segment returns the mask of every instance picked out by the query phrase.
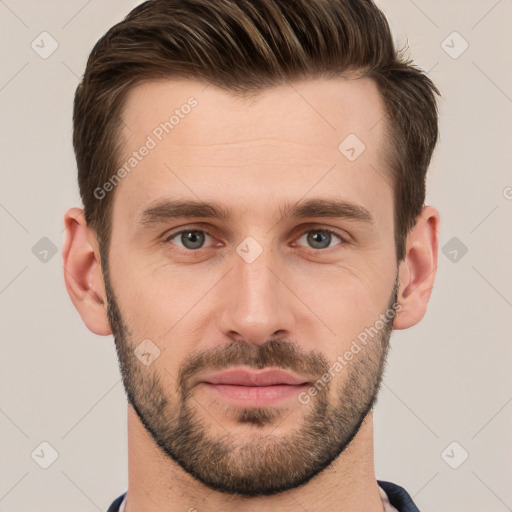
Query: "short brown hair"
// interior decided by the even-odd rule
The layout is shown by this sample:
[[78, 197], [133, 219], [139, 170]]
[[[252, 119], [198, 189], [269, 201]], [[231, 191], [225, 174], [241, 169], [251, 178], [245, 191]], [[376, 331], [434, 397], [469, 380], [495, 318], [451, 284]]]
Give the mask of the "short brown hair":
[[435, 95], [440, 93], [428, 76], [396, 49], [386, 18], [371, 0], [150, 0], [139, 5], [98, 40], [89, 57], [83, 78], [75, 93], [73, 120], [73, 143], [77, 161], [79, 186], [87, 224], [94, 230], [106, 255], [108, 251], [111, 229], [112, 192], [99, 201], [93, 192], [116, 172], [122, 148], [122, 109], [128, 93], [139, 83], [155, 79], [187, 78], [213, 84], [236, 95], [250, 95], [274, 86], [308, 78], [337, 78], [355, 71], [374, 80], [383, 98], [386, 110], [386, 127], [389, 148], [387, 158], [394, 189], [395, 240], [397, 260], [401, 261], [405, 255], [405, 240], [424, 204], [426, 173], [438, 136], [437, 105]]

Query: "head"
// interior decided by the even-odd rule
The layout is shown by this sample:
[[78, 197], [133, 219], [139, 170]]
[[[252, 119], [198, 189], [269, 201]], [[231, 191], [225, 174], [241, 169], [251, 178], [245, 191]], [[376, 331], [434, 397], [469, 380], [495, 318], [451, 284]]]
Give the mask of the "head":
[[[430, 79], [395, 49], [386, 19], [370, 0], [218, 0], [154, 0], [141, 4], [96, 43], [75, 96], [73, 137], [84, 216], [69, 211], [66, 223], [69, 235], [64, 248], [67, 287], [88, 328], [99, 334], [113, 333], [128, 401], [162, 452], [202, 483], [220, 491], [248, 495], [277, 493], [304, 484], [335, 461], [348, 448], [375, 403], [393, 328], [407, 328], [422, 319], [432, 289], [437, 257], [437, 211], [424, 205], [426, 172], [437, 140], [436, 89]], [[279, 388], [280, 397], [241, 398], [214, 383], [216, 372], [237, 368], [287, 371], [297, 383]]]

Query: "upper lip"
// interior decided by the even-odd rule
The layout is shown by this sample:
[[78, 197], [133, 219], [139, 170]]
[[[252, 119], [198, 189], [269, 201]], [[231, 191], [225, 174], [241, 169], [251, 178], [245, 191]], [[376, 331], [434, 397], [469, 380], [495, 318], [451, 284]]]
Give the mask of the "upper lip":
[[267, 386], [283, 384], [288, 385], [299, 385], [308, 383], [308, 380], [291, 374], [292, 373], [277, 369], [272, 369], [253, 371], [241, 368], [235, 368], [209, 375], [201, 380], [201, 382], [212, 384], [239, 385], [240, 386]]

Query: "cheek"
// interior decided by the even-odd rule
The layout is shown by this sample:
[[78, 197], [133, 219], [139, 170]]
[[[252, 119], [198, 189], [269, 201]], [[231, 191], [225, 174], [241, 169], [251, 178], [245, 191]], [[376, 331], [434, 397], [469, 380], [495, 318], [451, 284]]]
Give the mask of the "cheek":
[[143, 264], [135, 258], [118, 258], [112, 278], [113, 285], [122, 316], [132, 332], [132, 343], [137, 346], [142, 340], [149, 339], [157, 345], [161, 351], [160, 365], [164, 364], [174, 375], [173, 369], [195, 348], [194, 343], [203, 338], [205, 326], [204, 317], [207, 297], [215, 297], [210, 291], [220, 277], [214, 272], [193, 272], [190, 267], [186, 269], [173, 269], [167, 264]]
[[[116, 263], [111, 272], [114, 288], [123, 317], [132, 331], [134, 345], [149, 337], [163, 352], [160, 362], [170, 369], [175, 368], [191, 351], [205, 347], [219, 339], [217, 322], [222, 309], [228, 305], [229, 295], [225, 293], [225, 284], [217, 286], [230, 264], [215, 263], [173, 267], [163, 257], [143, 263], [143, 255], [127, 256], [119, 251], [111, 257]], [[383, 311], [389, 298], [394, 277], [390, 258], [385, 258], [382, 250], [371, 249], [362, 254], [354, 254], [341, 263], [323, 264], [302, 263], [289, 266], [281, 277], [298, 297], [299, 301], [291, 299], [283, 308], [292, 308], [298, 322], [290, 327], [290, 336], [304, 342], [304, 347], [315, 348], [325, 354], [328, 359], [334, 359], [345, 350], [361, 331], [372, 325]]]
[[[373, 325], [387, 306], [395, 276], [388, 268], [385, 274], [382, 268], [354, 268], [340, 267], [316, 273], [310, 273], [307, 279], [298, 280], [295, 290], [298, 296], [302, 298], [310, 309], [320, 320], [317, 332], [321, 329], [326, 334], [326, 338], [318, 337], [317, 347], [324, 352], [329, 359], [334, 359], [343, 352], [350, 344], [364, 329]], [[389, 276], [384, 279], [382, 275]]]

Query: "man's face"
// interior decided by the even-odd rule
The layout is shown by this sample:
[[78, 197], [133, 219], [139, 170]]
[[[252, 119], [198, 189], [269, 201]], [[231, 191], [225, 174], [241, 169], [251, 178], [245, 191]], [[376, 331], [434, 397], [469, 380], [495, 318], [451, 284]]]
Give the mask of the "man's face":
[[[245, 101], [219, 90], [192, 81], [144, 83], [131, 92], [123, 115], [123, 163], [138, 150], [137, 163], [115, 189], [108, 271], [105, 276], [109, 313], [128, 397], [140, 420], [163, 451], [189, 473], [213, 489], [246, 495], [271, 494], [302, 485], [329, 465], [350, 443], [374, 402], [380, 382], [392, 324], [390, 310], [395, 306], [397, 270], [393, 232], [393, 193], [383, 151], [384, 107], [375, 84], [367, 79], [338, 81], [318, 80], [267, 90], [257, 100]], [[210, 216], [211, 209], [176, 217], [166, 201], [215, 203], [227, 216]], [[299, 214], [299, 208], [314, 200], [346, 204], [329, 216], [324, 202]], [[167, 134], [160, 124], [168, 121], [178, 111]], [[192, 96], [197, 102], [193, 108], [182, 108]]]

